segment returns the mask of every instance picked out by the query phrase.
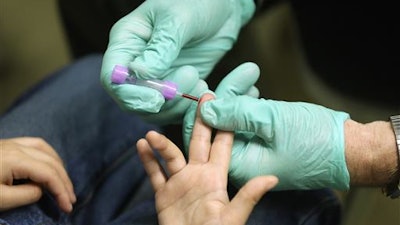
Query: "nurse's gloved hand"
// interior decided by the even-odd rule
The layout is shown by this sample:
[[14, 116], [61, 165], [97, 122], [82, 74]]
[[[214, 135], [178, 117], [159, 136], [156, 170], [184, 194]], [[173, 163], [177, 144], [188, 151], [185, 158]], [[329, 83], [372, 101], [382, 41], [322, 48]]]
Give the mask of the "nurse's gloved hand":
[[[110, 33], [110, 40], [103, 59], [101, 79], [106, 89], [123, 108], [132, 111], [136, 111], [136, 102], [117, 91], [108, 84], [114, 66], [118, 64], [128, 67], [142, 79], [147, 79], [151, 78], [164, 79], [183, 65], [190, 65], [195, 67], [199, 72], [200, 79], [205, 79], [224, 54], [231, 49], [237, 38], [241, 27], [250, 20], [255, 10], [254, 0], [205, 0], [201, 1], [187, 0], [147, 0], [136, 9], [115, 23]], [[181, 74], [179, 81], [191, 79], [189, 75]], [[162, 97], [155, 94], [156, 102], [162, 101]], [[161, 105], [153, 110], [161, 110]]]
[[347, 113], [335, 111], [318, 105], [301, 102], [290, 102], [259, 99], [246, 96], [233, 96], [228, 90], [224, 93], [216, 93], [218, 97], [216, 100], [205, 102], [201, 109], [202, 120], [213, 127], [224, 130], [236, 131], [229, 175], [234, 184], [240, 186], [252, 178], [261, 175], [276, 175], [280, 181], [275, 190], [331, 188], [344, 190], [349, 188], [349, 175], [345, 159], [344, 121], [350, 118]]
[[[123, 109], [132, 112], [134, 112], [147, 122], [162, 125], [181, 123], [183, 118], [184, 114], [192, 102], [192, 100], [180, 97], [178, 94], [172, 100], [166, 100], [160, 92], [152, 88], [128, 84], [113, 84], [110, 77], [110, 81], [104, 83], [109, 93]], [[173, 71], [167, 75], [166, 80], [170, 81], [178, 85], [180, 92], [189, 94], [194, 96], [198, 96], [208, 90], [207, 83], [199, 78], [197, 70], [193, 67], [189, 66], [183, 66]], [[183, 76], [187, 78], [182, 79]]]
[[[240, 95], [246, 95], [255, 98], [259, 98], [259, 90], [254, 86], [260, 75], [260, 71], [257, 65], [251, 62], [247, 62], [240, 65], [228, 74], [220, 83], [217, 88], [215, 93], [217, 98], [219, 98], [225, 95], [229, 95], [233, 96]], [[185, 148], [186, 154], [188, 150], [190, 142], [195, 119], [197, 107], [197, 104], [193, 103], [192, 104], [185, 114], [183, 128], [183, 137]]]

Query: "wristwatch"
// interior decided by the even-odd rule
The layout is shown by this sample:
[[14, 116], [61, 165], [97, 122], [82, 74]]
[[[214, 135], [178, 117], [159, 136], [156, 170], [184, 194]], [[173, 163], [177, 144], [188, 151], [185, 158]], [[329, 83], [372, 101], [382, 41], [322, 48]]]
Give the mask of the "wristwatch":
[[[397, 153], [398, 159], [398, 171], [396, 172], [400, 173], [400, 115], [395, 115], [390, 117], [391, 124], [394, 131], [395, 136], [397, 144], [397, 149], [398, 155]], [[398, 180], [387, 185], [384, 189], [385, 195], [393, 199], [398, 198], [400, 197], [400, 177]]]

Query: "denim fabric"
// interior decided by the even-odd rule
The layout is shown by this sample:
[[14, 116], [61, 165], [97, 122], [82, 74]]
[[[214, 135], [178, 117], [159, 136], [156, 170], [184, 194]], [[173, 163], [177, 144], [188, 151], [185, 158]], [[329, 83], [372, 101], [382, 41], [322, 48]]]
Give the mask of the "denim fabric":
[[93, 55], [84, 58], [69, 66], [62, 69], [51, 75], [19, 99], [0, 119], [0, 138], [6, 138], [24, 136], [41, 137], [54, 147], [64, 161], [68, 172], [73, 182], [78, 201], [74, 206], [74, 211], [69, 217], [59, 210], [51, 196], [47, 194], [38, 203], [6, 212], [0, 214], [1, 223], [14, 225], [19, 224], [110, 224], [121, 216], [129, 220], [128, 216], [124, 215], [124, 211], [132, 196], [141, 195], [145, 207], [130, 209], [138, 213], [130, 212], [133, 216], [151, 215], [155, 218], [153, 195], [151, 187], [144, 189], [145, 196], [141, 187], [147, 177], [134, 148], [136, 141], [143, 136], [150, 129], [161, 130], [157, 127], [143, 122], [137, 117], [121, 111], [116, 104], [103, 89], [100, 83], [101, 56]]
[[[81, 59], [75, 63], [62, 69], [51, 75], [19, 99], [0, 119], [0, 138], [26, 136], [41, 137], [54, 147], [64, 161], [68, 172], [73, 182], [78, 199], [72, 214], [68, 215], [60, 211], [51, 195], [47, 193], [37, 203], [0, 213], [0, 224], [13, 225], [98, 225], [157, 224], [157, 216], [155, 209], [152, 189], [136, 152], [135, 142], [150, 129], [161, 131], [158, 127], [141, 121], [137, 116], [122, 111], [101, 87], [99, 78], [102, 59], [100, 55], [92, 55]], [[291, 224], [314, 225], [331, 225], [340, 224], [341, 207], [335, 195], [330, 190], [317, 190], [313, 191], [289, 191], [268, 193], [256, 207], [246, 224], [272, 224], [287, 225]], [[237, 191], [233, 188], [229, 187], [232, 195]]]
[[266, 194], [255, 208], [252, 213], [246, 225], [326, 225], [337, 225], [341, 224], [342, 209], [341, 204], [338, 200], [337, 196], [329, 189], [320, 189], [322, 190], [298, 191], [287, 191], [271, 192]]

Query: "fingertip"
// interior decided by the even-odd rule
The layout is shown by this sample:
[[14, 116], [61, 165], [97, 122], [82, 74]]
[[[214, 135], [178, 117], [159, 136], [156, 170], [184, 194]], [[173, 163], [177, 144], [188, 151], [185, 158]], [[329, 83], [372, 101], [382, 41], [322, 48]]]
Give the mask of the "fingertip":
[[246, 74], [254, 74], [258, 76], [260, 75], [260, 69], [258, 65], [256, 63], [252, 62], [246, 62], [242, 64], [243, 68], [246, 72]]
[[26, 185], [26, 192], [24, 192], [30, 196], [31, 196], [31, 201], [34, 202], [38, 201], [42, 196], [43, 195], [43, 191], [40, 185], [33, 183], [24, 184]]
[[59, 206], [63, 211], [67, 212], [67, 213], [72, 211], [73, 207], [72, 208], [73, 201], [72, 201], [68, 192], [64, 192], [57, 194], [58, 193], [53, 193], [53, 194], [57, 200]]
[[205, 93], [200, 97], [199, 102], [202, 103], [206, 101], [208, 101], [214, 99], [215, 99], [215, 95], [214, 94], [210, 92], [207, 92]]
[[147, 135], [151, 135], [158, 134], [158, 132], [154, 130], [151, 130], [147, 132]]
[[217, 96], [221, 97], [228, 96], [234, 96], [246, 94], [251, 87], [255, 85], [260, 76], [260, 70], [256, 63], [251, 62], [247, 62], [240, 65], [234, 69], [226, 76], [222, 80], [217, 87], [215, 93], [216, 91]]
[[154, 131], [149, 131], [146, 136], [146, 139], [149, 147], [157, 149], [164, 148], [165, 148], [166, 144], [167, 146], [169, 142], [169, 139], [164, 135], [153, 130]]
[[63, 210], [63, 211], [69, 214], [70, 213], [73, 211], [73, 207], [72, 203], [67, 203], [64, 205], [59, 207]]
[[146, 139], [153, 139], [160, 136], [161, 134], [154, 130], [149, 130], [151, 131], [148, 131], [146, 135]]
[[136, 144], [137, 150], [139, 157], [143, 163], [144, 162], [148, 159], [149, 155], [148, 157], [149, 153], [150, 155], [152, 154], [152, 150], [149, 143], [145, 138], [142, 138], [138, 140]]
[[278, 183], [279, 181], [277, 177], [272, 175], [268, 175], [266, 176], [262, 176], [256, 177], [250, 180], [249, 183], [253, 183], [251, 185], [255, 188], [255, 192], [256, 190], [260, 193], [264, 193], [269, 191], [275, 187]]
[[270, 189], [274, 188], [279, 182], [279, 180], [277, 176], [269, 175], [267, 176], [263, 176], [264, 180], [264, 183], [266, 183], [267, 188]]
[[72, 193], [72, 200], [71, 200], [73, 204], [77, 202], [77, 198], [74, 191]]
[[140, 150], [145, 144], [147, 142], [145, 138], [140, 138], [136, 143], [136, 145], [139, 151], [140, 151]]

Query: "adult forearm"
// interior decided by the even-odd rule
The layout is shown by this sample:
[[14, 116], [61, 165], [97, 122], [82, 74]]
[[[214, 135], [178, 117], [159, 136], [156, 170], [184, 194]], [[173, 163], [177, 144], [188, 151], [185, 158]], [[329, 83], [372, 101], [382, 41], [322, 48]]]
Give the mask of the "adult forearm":
[[394, 132], [389, 122], [381, 121], [376, 121], [366, 124], [362, 124], [352, 120], [347, 120], [345, 123], [345, 149], [346, 161], [350, 176], [351, 185], [356, 186], [378, 186], [382, 187], [389, 183], [399, 179], [400, 174], [399, 169], [397, 147]]

